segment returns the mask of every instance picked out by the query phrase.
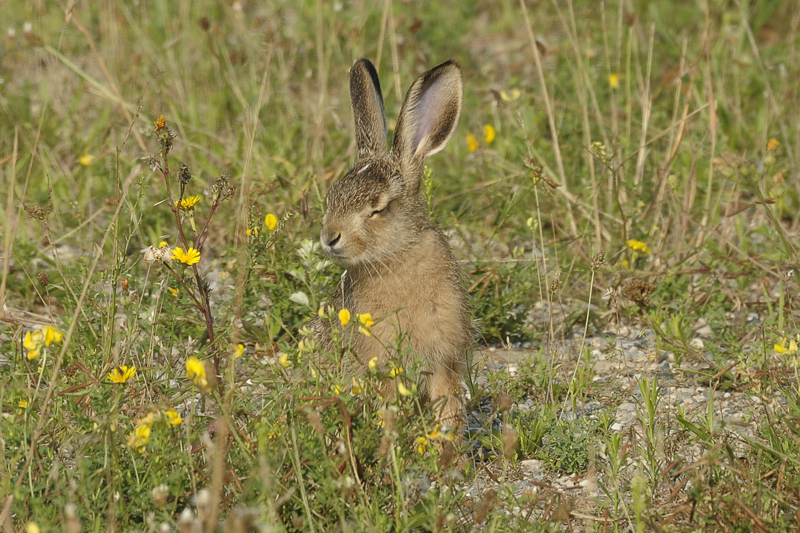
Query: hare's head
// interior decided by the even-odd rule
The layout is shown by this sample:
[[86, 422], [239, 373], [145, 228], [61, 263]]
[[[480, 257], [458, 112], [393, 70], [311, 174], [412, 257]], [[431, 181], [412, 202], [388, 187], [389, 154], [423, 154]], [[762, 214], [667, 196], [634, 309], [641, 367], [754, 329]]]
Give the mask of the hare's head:
[[420, 190], [421, 176], [424, 158], [443, 149], [454, 130], [460, 114], [462, 95], [461, 73], [457, 65], [449, 60], [421, 75], [410, 87], [401, 109], [391, 150], [387, 150], [387, 129], [383, 101], [377, 73], [370, 61], [362, 59], [352, 67], [350, 79], [350, 90], [358, 155], [355, 166], [329, 189], [320, 240], [323, 250], [333, 259], [347, 267], [374, 262], [379, 264], [393, 258], [414, 244], [422, 230], [428, 226], [427, 204]]

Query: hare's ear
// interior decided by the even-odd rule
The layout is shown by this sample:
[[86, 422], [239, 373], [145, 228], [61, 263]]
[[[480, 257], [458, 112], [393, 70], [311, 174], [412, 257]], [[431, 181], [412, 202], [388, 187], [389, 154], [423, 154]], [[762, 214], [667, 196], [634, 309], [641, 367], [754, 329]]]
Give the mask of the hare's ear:
[[366, 59], [361, 59], [353, 65], [350, 75], [350, 91], [355, 127], [356, 142], [359, 158], [365, 157], [375, 154], [386, 153], [387, 135], [387, 128], [383, 100], [377, 73], [372, 63]]
[[446, 61], [423, 74], [411, 85], [403, 104], [395, 131], [392, 153], [401, 164], [403, 175], [413, 190], [418, 188], [420, 173], [424, 158], [443, 149], [456, 127], [461, 109], [463, 88], [460, 68], [453, 61]]

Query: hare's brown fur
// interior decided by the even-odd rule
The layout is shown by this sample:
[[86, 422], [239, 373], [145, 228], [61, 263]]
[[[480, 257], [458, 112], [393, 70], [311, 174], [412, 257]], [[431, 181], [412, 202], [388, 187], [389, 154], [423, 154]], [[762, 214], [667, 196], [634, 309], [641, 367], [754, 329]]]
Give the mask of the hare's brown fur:
[[[329, 302], [337, 312], [345, 307], [354, 315], [369, 312], [375, 322], [371, 336], [357, 335], [350, 337], [350, 347], [363, 365], [376, 356], [382, 362], [399, 357], [394, 350], [398, 334], [406, 338], [414, 354], [421, 356], [430, 366], [424, 395], [442, 407], [438, 419], [452, 425], [459, 425], [463, 417], [460, 384], [473, 338], [471, 317], [461, 271], [444, 235], [430, 224], [427, 203], [419, 188], [424, 158], [442, 149], [455, 128], [460, 111], [462, 94], [460, 69], [449, 61], [421, 75], [410, 88], [400, 114], [391, 151], [386, 150], [386, 125], [377, 74], [369, 61], [361, 60], [354, 65], [350, 81], [358, 154], [355, 166], [329, 190], [320, 239], [324, 252], [348, 269]], [[312, 324], [319, 338], [330, 347], [330, 326], [327, 320], [315, 320]]]

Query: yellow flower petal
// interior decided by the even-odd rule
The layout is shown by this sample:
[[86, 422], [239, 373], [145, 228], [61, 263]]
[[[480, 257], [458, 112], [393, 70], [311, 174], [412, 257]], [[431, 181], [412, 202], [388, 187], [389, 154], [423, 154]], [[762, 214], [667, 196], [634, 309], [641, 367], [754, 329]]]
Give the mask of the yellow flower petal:
[[42, 329], [42, 333], [44, 340], [46, 346], [48, 347], [53, 343], [57, 344], [61, 343], [63, 339], [63, 335], [59, 330], [54, 327], [48, 325], [44, 325]]
[[627, 240], [627, 244], [632, 250], [650, 255], [651, 251], [647, 245], [643, 242], [635, 240]]
[[368, 362], [368, 366], [369, 370], [374, 371], [376, 370], [378, 361], [378, 357], [374, 357]]
[[343, 309], [339, 311], [338, 317], [342, 326], [346, 326], [349, 322], [351, 318], [351, 315], [348, 309]]
[[132, 434], [128, 438], [128, 445], [140, 452], [143, 452], [145, 445], [149, 443], [150, 440], [151, 428], [150, 424], [144, 423], [137, 426]]
[[85, 154], [80, 159], [80, 164], [84, 166], [88, 166], [92, 164], [95, 159], [95, 155]]
[[398, 381], [397, 388], [398, 388], [398, 392], [403, 396], [413, 396], [414, 394], [414, 388], [410, 389], [407, 388], [402, 382], [403, 381]]
[[136, 371], [135, 366], [129, 367], [124, 365], [113, 369], [107, 376], [110, 381], [120, 384], [124, 384], [128, 380], [134, 376]]
[[167, 423], [171, 426], [176, 426], [182, 424], [182, 419], [178, 413], [175, 409], [168, 409], [165, 413], [167, 419]]
[[209, 387], [206, 372], [205, 364], [196, 357], [191, 355], [186, 362], [187, 378], [191, 379], [195, 384], [209, 391]]
[[265, 216], [265, 226], [271, 231], [273, 231], [277, 225], [278, 221], [275, 215], [270, 213]]
[[421, 436], [416, 439], [415, 442], [418, 453], [423, 454], [426, 450], [426, 448], [428, 444], [428, 440], [424, 437]]
[[159, 131], [165, 127], [166, 123], [165, 119], [163, 115], [160, 115], [156, 122], [155, 123], [155, 131]]
[[487, 144], [491, 144], [494, 140], [496, 136], [495, 130], [492, 126], [488, 124], [484, 126], [484, 139]]
[[479, 146], [479, 142], [474, 134], [469, 134], [466, 138], [467, 145], [469, 153], [470, 152], [476, 152]]
[[774, 151], [780, 144], [781, 143], [774, 138], [770, 138], [767, 144], [767, 151], [770, 152]]
[[516, 100], [520, 97], [521, 93], [519, 89], [513, 89], [509, 91], [502, 90], [500, 93], [501, 99], [507, 102]]
[[[392, 370], [389, 373], [389, 377], [392, 378], [396, 377], [399, 374], [403, 372], [403, 368], [400, 366], [393, 366]], [[392, 365], [394, 365], [393, 362]]]
[[291, 364], [289, 357], [287, 353], [281, 353], [279, 357], [279, 363], [285, 368], [290, 366]]
[[23, 341], [23, 345], [26, 350], [31, 351], [38, 350], [42, 346], [43, 342], [43, 336], [41, 331], [33, 331], [35, 332], [27, 331]]
[[608, 79], [609, 83], [609, 86], [613, 89], [617, 89], [619, 85], [619, 78], [618, 74], [614, 73], [613, 73], [611, 74], [610, 74]]
[[365, 313], [359, 314], [357, 316], [359, 324], [359, 332], [367, 336], [371, 336], [371, 326], [374, 325], [374, 321], [373, 321], [370, 313]]
[[172, 258], [177, 260], [187, 265], [192, 265], [198, 263], [200, 260], [200, 253], [195, 248], [191, 247], [185, 252], [179, 247], [175, 247], [172, 252]]
[[240, 343], [234, 349], [234, 354], [235, 358], [241, 358], [243, 354], [245, 349], [244, 345]]

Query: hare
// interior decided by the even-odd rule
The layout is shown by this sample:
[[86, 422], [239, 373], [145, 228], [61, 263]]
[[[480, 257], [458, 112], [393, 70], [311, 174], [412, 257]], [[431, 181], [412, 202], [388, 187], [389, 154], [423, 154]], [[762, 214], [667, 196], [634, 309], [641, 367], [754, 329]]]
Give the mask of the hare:
[[[420, 187], [424, 158], [444, 149], [458, 122], [462, 101], [462, 83], [460, 68], [450, 60], [422, 74], [408, 89], [397, 123], [391, 150], [387, 150], [387, 126], [378, 75], [370, 60], [362, 59], [353, 66], [350, 75], [350, 93], [355, 125], [357, 160], [355, 166], [329, 189], [320, 237], [321, 248], [330, 258], [347, 269], [329, 301], [335, 310], [348, 309], [353, 315], [369, 313], [374, 321], [370, 335], [355, 334], [349, 337], [349, 346], [361, 366], [376, 357], [382, 363], [399, 358], [394, 349], [398, 332], [407, 340], [415, 355], [419, 355], [431, 365], [421, 394], [439, 408], [438, 420], [453, 427], [460, 426], [465, 413], [461, 398], [461, 383], [473, 337], [471, 314], [461, 271], [445, 236], [430, 224], [427, 204]], [[330, 346], [330, 324], [327, 320], [315, 319], [312, 326], [318, 339]]]

